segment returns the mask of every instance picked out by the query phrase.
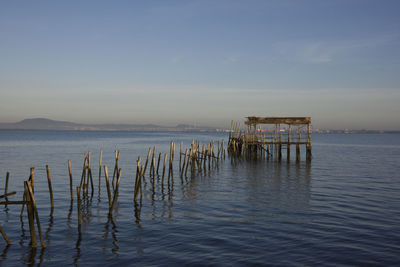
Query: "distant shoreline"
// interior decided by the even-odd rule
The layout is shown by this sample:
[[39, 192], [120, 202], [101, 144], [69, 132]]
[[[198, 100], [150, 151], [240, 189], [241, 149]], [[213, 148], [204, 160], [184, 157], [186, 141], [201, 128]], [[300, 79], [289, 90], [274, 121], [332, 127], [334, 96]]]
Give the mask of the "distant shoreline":
[[[19, 122], [11, 123], [0, 123], [0, 131], [77, 131], [90, 131], [119, 132], [225, 132], [229, 133], [229, 129], [181, 124], [174, 126], [163, 126], [152, 124], [83, 124], [64, 121], [59, 121], [42, 118], [36, 118], [32, 119], [25, 119]], [[321, 129], [312, 129], [312, 134], [378, 134], [389, 133], [396, 134], [400, 132], [399, 130], [369, 130], [361, 129], [363, 130], [340, 129], [333, 130]]]

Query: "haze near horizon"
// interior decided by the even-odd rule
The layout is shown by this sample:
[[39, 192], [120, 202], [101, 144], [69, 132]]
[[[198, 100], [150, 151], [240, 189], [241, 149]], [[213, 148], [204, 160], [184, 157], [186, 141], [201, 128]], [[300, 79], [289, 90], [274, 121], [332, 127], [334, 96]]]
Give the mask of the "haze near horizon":
[[241, 121], [247, 116], [311, 116], [314, 128], [400, 130], [400, 50], [400, 19], [398, 12], [400, 5], [398, 1], [339, 0], [335, 1], [221, 1], [2, 1], [0, 7], [0, 122], [16, 122], [26, 118], [45, 118], [82, 123], [152, 123], [162, 125], [190, 124], [227, 127], [231, 120]]

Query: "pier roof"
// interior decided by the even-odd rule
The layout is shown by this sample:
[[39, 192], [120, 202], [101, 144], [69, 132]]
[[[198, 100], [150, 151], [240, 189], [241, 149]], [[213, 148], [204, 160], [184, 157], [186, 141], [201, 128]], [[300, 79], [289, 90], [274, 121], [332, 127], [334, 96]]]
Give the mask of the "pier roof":
[[245, 123], [246, 125], [265, 124], [310, 124], [311, 122], [311, 117], [263, 117], [249, 116], [251, 117], [247, 117], [247, 121]]

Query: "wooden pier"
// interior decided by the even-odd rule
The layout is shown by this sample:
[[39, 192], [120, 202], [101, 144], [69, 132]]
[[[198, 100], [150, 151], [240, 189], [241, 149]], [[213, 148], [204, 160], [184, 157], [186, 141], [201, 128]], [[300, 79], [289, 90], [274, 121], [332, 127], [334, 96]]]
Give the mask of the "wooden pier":
[[291, 150], [291, 146], [295, 146], [296, 150], [296, 161], [300, 161], [300, 145], [305, 146], [306, 154], [306, 160], [311, 160], [312, 156], [312, 147], [310, 134], [311, 134], [311, 117], [258, 117], [252, 116], [247, 118], [244, 124], [245, 128], [241, 128], [239, 123], [232, 121], [228, 145], [229, 151], [234, 155], [266, 156], [269, 160], [272, 156], [281, 161], [282, 155], [282, 150], [286, 147], [286, 152], [287, 160], [290, 161]]

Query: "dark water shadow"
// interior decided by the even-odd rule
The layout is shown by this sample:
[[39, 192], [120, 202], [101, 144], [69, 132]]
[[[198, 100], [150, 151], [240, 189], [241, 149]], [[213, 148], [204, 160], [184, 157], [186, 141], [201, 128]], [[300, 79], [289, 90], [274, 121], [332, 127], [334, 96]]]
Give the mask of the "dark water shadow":
[[0, 256], [0, 260], [1, 258], [0, 263], [0, 267], [1, 265], [1, 261], [5, 260], [7, 259], [7, 255], [8, 251], [11, 246], [10, 244], [6, 244], [6, 245], [2, 251], [1, 255]]
[[[109, 229], [111, 224], [111, 232], [112, 242], [113, 246], [111, 250], [114, 255], [119, 256], [118, 252], [120, 249], [118, 242], [117, 234], [118, 232], [116, 224], [115, 224], [113, 216], [108, 216], [108, 219], [104, 227], [104, 233], [103, 238], [107, 240], [110, 233], [110, 231]], [[104, 246], [103, 249], [105, 249]]]
[[73, 257], [73, 261], [74, 265], [78, 265], [77, 264], [81, 256], [81, 250], [80, 246], [82, 241], [82, 237], [81, 226], [82, 225], [78, 224], [78, 236], [77, 240], [75, 244], [75, 250], [76, 252], [74, 256]]

